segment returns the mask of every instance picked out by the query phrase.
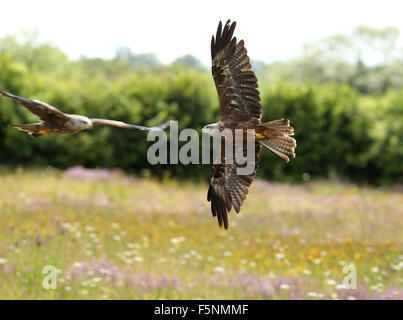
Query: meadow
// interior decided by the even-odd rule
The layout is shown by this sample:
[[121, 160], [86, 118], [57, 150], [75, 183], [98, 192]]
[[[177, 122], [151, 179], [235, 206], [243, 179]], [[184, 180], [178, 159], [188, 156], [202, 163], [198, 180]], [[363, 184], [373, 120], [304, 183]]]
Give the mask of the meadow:
[[[403, 299], [403, 193], [398, 189], [385, 189], [359, 186], [335, 181], [318, 181], [295, 185], [269, 182], [257, 179], [253, 184], [246, 202], [240, 214], [231, 213], [229, 231], [219, 229], [206, 200], [207, 183], [191, 183], [167, 179], [160, 181], [127, 175], [118, 170], [93, 170], [75, 167], [62, 172], [56, 169], [0, 171], [0, 299]], [[48, 265], [57, 267], [57, 289], [45, 290], [42, 284], [44, 277], [43, 268]], [[354, 264], [356, 271], [357, 289], [346, 289], [343, 284], [343, 268]]]

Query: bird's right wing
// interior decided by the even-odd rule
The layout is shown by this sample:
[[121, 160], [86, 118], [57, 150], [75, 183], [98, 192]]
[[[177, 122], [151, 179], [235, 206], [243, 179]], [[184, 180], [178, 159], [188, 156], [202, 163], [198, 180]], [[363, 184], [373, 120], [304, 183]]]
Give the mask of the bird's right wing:
[[68, 116], [56, 108], [46, 103], [36, 100], [31, 100], [23, 97], [17, 96], [7, 92], [0, 90], [0, 95], [13, 99], [21, 104], [25, 107], [31, 112], [37, 116], [43, 121], [48, 121], [59, 122], [63, 125], [69, 118]]
[[137, 130], [148, 131], [153, 131], [162, 130], [166, 129], [169, 125], [170, 121], [165, 122], [157, 126], [153, 127], [147, 127], [138, 125], [128, 124], [120, 121], [105, 119], [89, 119], [92, 121], [93, 125], [106, 125], [113, 126], [121, 128]]
[[259, 155], [261, 147], [259, 143], [255, 143], [255, 154], [254, 169], [252, 173], [248, 175], [238, 175], [236, 170], [244, 165], [238, 165], [234, 160], [232, 164], [225, 164], [225, 152], [223, 152], [225, 145], [222, 141], [221, 148], [221, 153], [217, 156], [221, 157], [221, 163], [213, 165], [212, 175], [207, 195], [207, 199], [211, 204], [211, 210], [213, 217], [217, 217], [218, 222], [220, 227], [224, 226], [225, 229], [228, 229], [228, 212], [230, 212], [233, 207], [238, 214], [248, 192], [248, 190], [258, 169]]

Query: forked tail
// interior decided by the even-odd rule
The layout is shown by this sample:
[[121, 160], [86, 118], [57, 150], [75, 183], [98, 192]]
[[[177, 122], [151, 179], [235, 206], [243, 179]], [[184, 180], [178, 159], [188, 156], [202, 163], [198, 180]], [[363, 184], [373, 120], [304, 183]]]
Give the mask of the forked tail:
[[295, 139], [291, 137], [294, 133], [294, 129], [290, 126], [290, 122], [286, 119], [281, 118], [269, 122], [263, 123], [255, 130], [257, 138], [261, 144], [267, 148], [286, 162], [288, 163], [291, 158], [295, 158], [295, 149], [297, 145]]

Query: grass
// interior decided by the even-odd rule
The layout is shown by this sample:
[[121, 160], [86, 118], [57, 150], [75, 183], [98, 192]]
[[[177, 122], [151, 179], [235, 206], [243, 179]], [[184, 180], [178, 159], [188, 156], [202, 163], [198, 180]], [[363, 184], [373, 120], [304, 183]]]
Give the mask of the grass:
[[[230, 228], [227, 232], [218, 228], [217, 220], [212, 219], [206, 197], [207, 185], [171, 181], [159, 182], [127, 176], [117, 171], [90, 170], [76, 168], [63, 172], [51, 170], [4, 172], [0, 174], [0, 298], [5, 299], [347, 299], [403, 299], [403, 194], [396, 191], [361, 187], [333, 182], [313, 182], [295, 186], [255, 180], [240, 215], [230, 213]], [[43, 288], [44, 277], [43, 268], [49, 264], [57, 269], [57, 288], [49, 291]], [[356, 268], [357, 289], [343, 288], [344, 268], [352, 264]]]

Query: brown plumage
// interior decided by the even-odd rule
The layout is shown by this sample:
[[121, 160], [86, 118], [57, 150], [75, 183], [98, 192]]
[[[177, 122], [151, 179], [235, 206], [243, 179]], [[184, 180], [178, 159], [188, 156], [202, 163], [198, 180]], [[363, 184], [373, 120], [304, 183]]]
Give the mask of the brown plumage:
[[[220, 121], [217, 126], [220, 132], [225, 129], [255, 129], [255, 160], [253, 173], [246, 175], [238, 175], [236, 169], [242, 167], [236, 163], [235, 156], [233, 164], [224, 164], [225, 156], [221, 155], [221, 164], [214, 164], [211, 180], [206, 199], [211, 202], [211, 210], [213, 217], [217, 216], [219, 226], [228, 229], [228, 214], [233, 208], [238, 214], [246, 197], [248, 190], [258, 169], [259, 155], [262, 144], [286, 162], [295, 157], [294, 150], [297, 142], [289, 136], [294, 135], [294, 130], [286, 119], [279, 119], [261, 124], [260, 120], [262, 116], [257, 80], [251, 66], [243, 40], [239, 41], [233, 35], [237, 23], [228, 20], [223, 28], [220, 20], [215, 38], [213, 35], [211, 42], [212, 72], [216, 87], [220, 106]], [[244, 142], [244, 157], [246, 154], [246, 142]]]
[[20, 103], [39, 118], [41, 122], [30, 124], [12, 125], [10, 126], [26, 132], [33, 138], [43, 135], [54, 134], [73, 134], [92, 127], [95, 125], [108, 125], [122, 128], [148, 131], [157, 130], [163, 130], [169, 126], [169, 122], [166, 122], [155, 127], [147, 127], [129, 124], [119, 121], [104, 119], [91, 119], [80, 115], [66, 114], [54, 107], [46, 103], [36, 100], [32, 100], [22, 97], [0, 90], [0, 95], [10, 98]]

